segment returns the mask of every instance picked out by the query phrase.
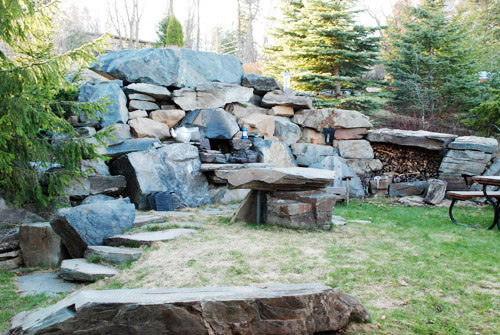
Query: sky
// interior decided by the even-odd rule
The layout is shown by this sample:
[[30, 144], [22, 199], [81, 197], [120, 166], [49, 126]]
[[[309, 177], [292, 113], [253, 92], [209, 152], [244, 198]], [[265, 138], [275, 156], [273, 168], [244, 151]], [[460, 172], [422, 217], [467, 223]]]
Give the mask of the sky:
[[[237, 4], [236, 0], [200, 0], [200, 26], [203, 27], [201, 34], [211, 34], [212, 29], [217, 26], [230, 30], [236, 28]], [[140, 0], [140, 6], [142, 7], [143, 13], [140, 25], [140, 38], [149, 41], [154, 41], [156, 38], [156, 30], [158, 22], [165, 16], [168, 6], [168, 0]], [[74, 5], [80, 8], [86, 6], [89, 10], [92, 16], [96, 18], [105, 30], [108, 14], [107, 3], [115, 0], [64, 0], [63, 7]], [[258, 43], [262, 43], [266, 29], [269, 24], [267, 18], [276, 14], [276, 10], [272, 10], [281, 2], [278, 0], [261, 0], [261, 9], [258, 22], [255, 26], [255, 38]], [[386, 15], [390, 14], [391, 8], [391, 4], [396, 0], [360, 0], [361, 3], [368, 6], [377, 13]], [[188, 5], [191, 0], [174, 0], [174, 13], [182, 24], [188, 18]], [[366, 13], [360, 17], [361, 23], [367, 25], [375, 25], [374, 21]], [[124, 0], [117, 0], [119, 3]]]

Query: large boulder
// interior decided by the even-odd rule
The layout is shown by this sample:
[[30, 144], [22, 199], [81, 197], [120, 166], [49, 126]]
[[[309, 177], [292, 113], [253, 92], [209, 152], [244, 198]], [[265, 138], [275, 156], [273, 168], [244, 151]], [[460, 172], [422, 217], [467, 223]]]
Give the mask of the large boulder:
[[341, 157], [348, 159], [374, 159], [374, 153], [372, 148], [369, 142], [365, 140], [343, 140], [341, 141], [337, 141], [338, 146]]
[[9, 252], [20, 249], [19, 234], [19, 227], [16, 227], [12, 228], [0, 229], [0, 254]]
[[195, 88], [185, 88], [177, 90], [173, 92], [173, 101], [182, 109], [186, 111], [191, 111], [201, 109], [223, 108], [226, 104], [233, 103], [247, 103], [253, 95], [253, 89], [244, 87], [232, 84], [214, 83], [203, 83]]
[[415, 131], [395, 129], [388, 129], [384, 128], [382, 129], [372, 130], [368, 132], [367, 139], [368, 141], [373, 142], [389, 143], [398, 145], [407, 146], [420, 147], [429, 150], [442, 150], [447, 148], [449, 143], [453, 141], [458, 136], [456, 135], [439, 133], [424, 131], [423, 130]]
[[312, 165], [320, 162], [324, 157], [331, 156], [335, 156], [335, 151], [332, 146], [312, 144], [308, 143], [296, 143], [291, 146], [293, 154], [295, 155], [298, 165], [308, 167]]
[[109, 137], [104, 138], [105, 143], [109, 146], [120, 144], [127, 140], [131, 139], [132, 137], [130, 126], [127, 124], [123, 124], [117, 123], [106, 127], [100, 130], [98, 133], [108, 133]]
[[262, 96], [271, 91], [277, 90], [281, 90], [281, 86], [275, 79], [271, 77], [267, 77], [251, 73], [250, 73], [243, 76], [241, 85], [245, 87], [249, 87], [254, 89], [255, 94]]
[[498, 152], [498, 142], [495, 138], [490, 138], [471, 136], [463, 136], [461, 137], [457, 137], [454, 141], [449, 144], [449, 149], [466, 150], [471, 150], [480, 151], [488, 153], [494, 153]]
[[0, 198], [0, 229], [3, 224], [14, 224], [29, 223], [45, 221], [42, 217], [34, 213], [23, 208], [16, 207], [8, 204], [3, 198]]
[[282, 142], [289, 145], [296, 143], [300, 140], [302, 136], [302, 132], [299, 126], [294, 123], [290, 121], [290, 119], [286, 117], [274, 116], [274, 136], [278, 138]]
[[290, 106], [297, 109], [312, 109], [312, 99], [308, 97], [303, 96], [299, 96], [284, 94], [280, 91], [273, 91], [265, 94], [262, 100], [261, 105], [264, 107], [272, 107], [282, 105], [286, 106]]
[[289, 147], [285, 143], [278, 141], [267, 140], [259, 138], [252, 138], [252, 150], [258, 152], [259, 158], [259, 162], [268, 164], [272, 164], [273, 166], [282, 168], [289, 167], [293, 167], [298, 166]]
[[208, 191], [208, 183], [205, 176], [200, 172], [201, 164], [198, 149], [190, 144], [177, 143], [162, 146], [158, 148], [145, 151], [130, 153], [119, 158], [113, 163], [111, 170], [113, 174], [125, 175], [128, 182], [125, 192], [140, 209], [150, 209], [147, 198], [150, 194], [161, 192], [169, 192], [175, 200], [174, 208], [196, 207], [210, 203], [210, 199]]
[[327, 108], [318, 110], [308, 109], [296, 112], [292, 120], [293, 122], [305, 127], [311, 128], [320, 131], [324, 128], [330, 127], [337, 128], [344, 128], [348, 129], [355, 128], [371, 128], [373, 127], [369, 119], [369, 117], [359, 112], [351, 110], [344, 110], [332, 108]]
[[418, 195], [423, 195], [427, 188], [427, 181], [416, 181], [414, 182], [394, 183], [389, 186], [389, 197], [402, 197]]
[[226, 105], [225, 109], [234, 116], [238, 120], [240, 119], [256, 113], [261, 114], [267, 114], [268, 110], [264, 108], [259, 107], [251, 103], [244, 104], [236, 103], [232, 103], [234, 104], [230, 104]]
[[206, 82], [219, 82], [240, 85], [243, 74], [243, 69], [239, 59], [231, 55], [223, 55], [207, 52], [203, 52], [186, 49], [144, 49], [142, 50], [125, 50], [107, 53], [98, 57], [98, 63], [92, 65], [91, 69], [107, 77], [118, 78], [130, 83], [146, 83], [169, 87], [195, 87]]
[[153, 120], [164, 123], [165, 124], [169, 127], [172, 128], [176, 126], [185, 116], [186, 115], [185, 111], [177, 109], [174, 109], [170, 110], [157, 110], [150, 113], [149, 117]]
[[272, 116], [255, 113], [243, 118], [239, 119], [238, 124], [242, 129], [245, 125], [249, 133], [258, 133], [258, 136], [262, 137], [266, 139], [273, 139], [274, 134], [275, 130], [275, 120]]
[[376, 172], [382, 170], [383, 166], [382, 162], [378, 159], [347, 159], [346, 162], [349, 167], [359, 176], [367, 175], [368, 174], [372, 172]]
[[181, 125], [197, 125], [205, 128], [205, 137], [209, 139], [216, 139], [231, 140], [240, 129], [236, 121], [235, 117], [221, 108], [215, 109], [206, 109], [189, 112], [181, 123]]
[[38, 222], [40, 223], [21, 224], [19, 237], [23, 260], [27, 267], [35, 267], [40, 266], [57, 267], [60, 263], [63, 257], [61, 239], [53, 230], [49, 222]]
[[443, 175], [451, 175], [460, 176], [465, 175], [470, 176], [481, 175], [490, 161], [492, 155], [481, 151], [467, 150], [449, 150], [443, 159], [439, 168], [439, 173]]
[[169, 126], [164, 123], [147, 118], [137, 118], [129, 121], [129, 126], [131, 127], [131, 131], [134, 136], [138, 138], [157, 138], [163, 140], [171, 136]]
[[[120, 87], [119, 83], [115, 81], [96, 81], [86, 83], [80, 87], [78, 100], [81, 102], [94, 102], [102, 99], [107, 98], [109, 103], [106, 107], [107, 111], [104, 115], [100, 115], [99, 125], [102, 127], [106, 127], [115, 123], [126, 123], [128, 120], [127, 100], [125, 95]], [[87, 120], [81, 116], [81, 122], [86, 122], [91, 120]]]
[[129, 103], [129, 110], [131, 111], [142, 110], [147, 111], [158, 110], [160, 107], [154, 102], [139, 100], [130, 100]]
[[307, 335], [337, 333], [346, 328], [350, 321], [359, 322], [366, 322], [370, 320], [370, 316], [358, 299], [321, 284], [276, 284], [264, 286], [238, 287], [170, 288], [158, 289], [112, 290], [90, 291], [80, 290], [56, 304], [48, 307], [20, 313], [11, 321], [10, 334], [135, 334], [199, 335], [204, 334], [254, 334], [283, 335], [302, 334]]
[[102, 245], [106, 238], [122, 233], [132, 227], [135, 217], [135, 209], [134, 205], [130, 203], [129, 199], [118, 199], [114, 200], [93, 203], [86, 205], [82, 205], [70, 208], [64, 208], [59, 210], [51, 223], [52, 228], [61, 238], [64, 245], [72, 257], [77, 258], [83, 257], [85, 251], [89, 245]]

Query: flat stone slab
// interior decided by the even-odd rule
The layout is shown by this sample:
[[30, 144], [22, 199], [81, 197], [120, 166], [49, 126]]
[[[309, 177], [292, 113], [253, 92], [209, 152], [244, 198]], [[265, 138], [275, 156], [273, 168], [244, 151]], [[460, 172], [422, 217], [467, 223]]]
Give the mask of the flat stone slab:
[[134, 222], [132, 227], [135, 228], [136, 227], [140, 227], [145, 225], [152, 224], [161, 220], [165, 220], [163, 216], [155, 215], [136, 215]]
[[105, 262], [118, 264], [137, 260], [141, 257], [143, 251], [139, 249], [125, 248], [114, 247], [108, 246], [89, 246], [85, 252], [85, 258], [89, 259], [93, 257], [98, 257]]
[[72, 281], [85, 282], [93, 282], [107, 277], [111, 277], [119, 273], [118, 271], [110, 267], [98, 264], [88, 263], [86, 259], [82, 258], [72, 259], [64, 260], [61, 265], [60, 271], [60, 277], [66, 280]]
[[458, 136], [456, 135], [431, 132], [421, 130], [417, 131], [413, 131], [396, 129], [392, 129], [382, 128], [384, 129], [370, 130], [367, 135], [367, 140], [371, 142], [378, 142], [389, 143], [404, 146], [408, 146], [419, 147], [430, 150], [441, 150], [446, 149], [451, 142]]
[[118, 235], [114, 236], [106, 239], [105, 243], [110, 246], [129, 246], [133, 245], [148, 246], [155, 242], [172, 240], [182, 236], [186, 236], [191, 235], [197, 233], [197, 230], [193, 229], [177, 228], [179, 229], [171, 229], [163, 231], [147, 232], [143, 232], [135, 234], [125, 235], [126, 234]]
[[43, 294], [50, 296], [55, 296], [61, 293], [72, 291], [78, 287], [78, 284], [73, 283], [62, 280], [57, 273], [45, 272], [40, 273], [33, 273], [17, 277], [17, 283], [20, 291], [22, 291], [21, 296], [22, 297]]
[[269, 191], [287, 191], [310, 190], [327, 187], [334, 180], [335, 172], [327, 170], [307, 168], [300, 168], [283, 168], [261, 169], [249, 169], [233, 171], [229, 171], [223, 170], [215, 171], [216, 177], [226, 180], [232, 188], [249, 189]]
[[490, 138], [471, 136], [464, 136], [460, 137], [457, 137], [454, 141], [450, 143], [449, 147], [450, 149], [467, 150], [472, 150], [481, 151], [489, 153], [493, 153], [498, 152], [498, 142], [495, 138]]
[[218, 170], [237, 170], [251, 168], [270, 168], [275, 167], [271, 164], [263, 163], [257, 163], [235, 164], [217, 164], [207, 163], [201, 165], [201, 172], [210, 172]]
[[188, 288], [86, 291], [80, 291], [49, 307], [20, 313], [12, 319], [10, 334], [56, 333], [61, 334], [168, 334], [172, 335], [225, 334], [257, 334], [278, 335], [334, 333], [346, 327], [350, 321], [368, 322], [371, 317], [357, 299], [322, 284], [278, 284], [269, 286]]

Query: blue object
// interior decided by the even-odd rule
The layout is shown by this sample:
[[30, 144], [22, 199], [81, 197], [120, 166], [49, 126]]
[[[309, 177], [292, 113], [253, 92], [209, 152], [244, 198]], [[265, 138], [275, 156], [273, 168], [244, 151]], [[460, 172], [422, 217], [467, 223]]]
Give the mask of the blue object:
[[248, 139], [248, 134], [247, 129], [245, 124], [242, 129], [242, 139]]

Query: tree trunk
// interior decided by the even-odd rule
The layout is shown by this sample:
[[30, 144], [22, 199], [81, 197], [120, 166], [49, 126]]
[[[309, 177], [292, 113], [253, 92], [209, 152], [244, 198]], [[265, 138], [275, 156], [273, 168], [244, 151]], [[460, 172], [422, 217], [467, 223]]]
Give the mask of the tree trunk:
[[[340, 81], [337, 80], [335, 84], [335, 95], [338, 96], [342, 96], [341, 85]], [[334, 73], [335, 77], [340, 77], [340, 69], [338, 64], [335, 64], [334, 67]]]

